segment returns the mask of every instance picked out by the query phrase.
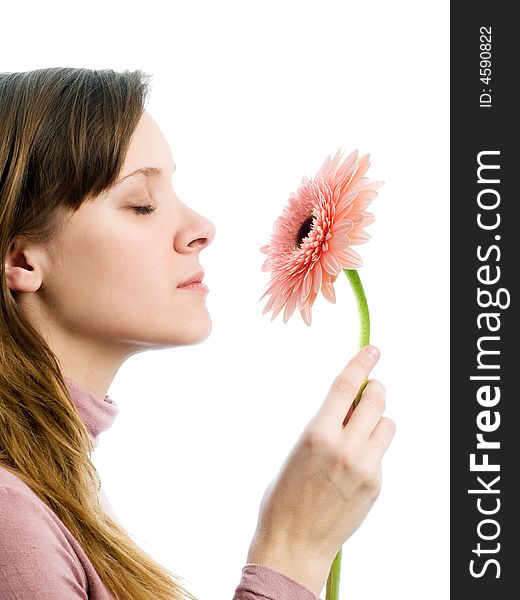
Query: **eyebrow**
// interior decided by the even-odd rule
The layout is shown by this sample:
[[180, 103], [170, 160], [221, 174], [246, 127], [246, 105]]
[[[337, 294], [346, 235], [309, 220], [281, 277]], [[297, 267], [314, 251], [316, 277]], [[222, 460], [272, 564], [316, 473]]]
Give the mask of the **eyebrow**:
[[[143, 175], [146, 177], [155, 177], [160, 175], [163, 173], [162, 169], [155, 167], [142, 167], [126, 175], [121, 179], [114, 184], [114, 187], [118, 185], [127, 179], [139, 175]], [[176, 168], [176, 163], [174, 163], [173, 172], [175, 172]]]

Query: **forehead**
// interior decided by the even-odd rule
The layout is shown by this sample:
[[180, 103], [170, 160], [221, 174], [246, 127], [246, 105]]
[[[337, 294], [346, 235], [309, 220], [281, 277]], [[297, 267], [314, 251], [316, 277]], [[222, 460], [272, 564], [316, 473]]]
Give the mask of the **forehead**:
[[169, 145], [157, 123], [147, 111], [144, 112], [136, 127], [131, 139], [122, 170], [123, 176], [137, 169], [149, 166], [167, 169], [173, 167], [173, 161], [171, 151]]

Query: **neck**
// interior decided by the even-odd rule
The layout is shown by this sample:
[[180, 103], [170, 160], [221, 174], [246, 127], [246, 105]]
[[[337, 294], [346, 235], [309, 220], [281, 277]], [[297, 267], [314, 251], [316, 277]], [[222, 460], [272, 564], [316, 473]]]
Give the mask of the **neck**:
[[110, 346], [105, 343], [92, 340], [61, 338], [53, 338], [53, 349], [60, 362], [62, 372], [64, 376], [77, 382], [99, 399], [104, 399], [112, 382], [121, 366], [127, 358], [136, 352], [135, 346], [131, 351], [128, 347], [116, 347]]
[[[73, 331], [56, 322], [52, 314], [39, 304], [38, 310], [31, 306], [28, 314], [32, 323], [41, 334], [58, 359], [63, 376], [76, 381], [96, 397], [100, 399], [104, 399], [112, 382], [121, 366], [130, 356], [145, 349], [130, 343], [118, 340], [100, 339], [90, 336], [84, 331]], [[38, 299], [29, 298], [24, 301], [30, 304]]]

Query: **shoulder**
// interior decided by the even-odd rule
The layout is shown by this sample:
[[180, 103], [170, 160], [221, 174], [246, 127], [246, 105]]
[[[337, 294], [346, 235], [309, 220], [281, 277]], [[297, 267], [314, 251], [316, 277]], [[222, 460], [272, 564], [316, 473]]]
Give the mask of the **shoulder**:
[[34, 536], [43, 528], [47, 534], [49, 529], [55, 527], [59, 530], [58, 523], [59, 519], [22, 479], [0, 466], [0, 531], [5, 532], [29, 532]]
[[34, 492], [30, 488], [23, 480], [0, 465], [0, 489], [9, 489], [18, 490], [23, 493], [31, 494], [31, 495], [35, 496]]
[[87, 585], [85, 574], [68, 538], [66, 529], [59, 519], [26, 483], [10, 472], [0, 467], [0, 597], [7, 599], [23, 597], [38, 599], [47, 598], [50, 591], [57, 600], [64, 598], [77, 599], [87, 599], [86, 589]]

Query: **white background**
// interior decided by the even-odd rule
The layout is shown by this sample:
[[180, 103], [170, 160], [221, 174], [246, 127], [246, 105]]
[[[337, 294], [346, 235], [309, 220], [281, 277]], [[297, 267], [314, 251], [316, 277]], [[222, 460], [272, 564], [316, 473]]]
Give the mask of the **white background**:
[[216, 240], [200, 256], [210, 291], [206, 301], [214, 323], [210, 337], [200, 345], [143, 353], [126, 361], [108, 391], [121, 410], [112, 428], [102, 435], [94, 457], [107, 495], [121, 523], [147, 551], [187, 582], [187, 587], [202, 600], [232, 599], [255, 527], [260, 498], [302, 430], [320, 406], [333, 378], [357, 349], [358, 330], [356, 308], [347, 279], [341, 274], [335, 285], [337, 302], [334, 306], [319, 295], [309, 329], [296, 311], [287, 324], [261, 314], [266, 299], [259, 303], [270, 276], [259, 269], [265, 257], [258, 249], [269, 240], [273, 222], [304, 175], [313, 176], [329, 152], [358, 150], [371, 153], [370, 179], [386, 181], [370, 208], [377, 220], [367, 229], [373, 240], [356, 248], [365, 261], [360, 273], [371, 309], [372, 341], [383, 353], [372, 375], [387, 388], [387, 413], [397, 424], [396, 436], [385, 458], [382, 494], [362, 526], [344, 546], [340, 598], [436, 600], [449, 597], [449, 195], [449, 2], [375, 1], [222, 1], [149, 2], [25, 3], [21, 9], [4, 8], [0, 57], [3, 72], [58, 66], [146, 70], [153, 75], [150, 111], [169, 141], [177, 168], [172, 180], [179, 198], [216, 224]]

